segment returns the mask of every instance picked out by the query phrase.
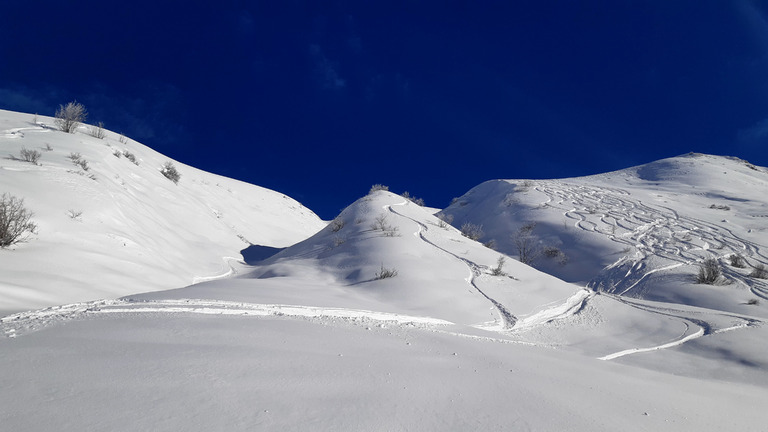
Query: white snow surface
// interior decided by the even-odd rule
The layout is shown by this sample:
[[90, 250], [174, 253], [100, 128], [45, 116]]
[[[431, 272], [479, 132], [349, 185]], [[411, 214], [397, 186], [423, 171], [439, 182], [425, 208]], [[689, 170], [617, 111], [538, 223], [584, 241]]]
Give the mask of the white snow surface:
[[[183, 176], [177, 187], [157, 172], [165, 158], [133, 142], [131, 149], [146, 159], [137, 167], [110, 154], [113, 143], [10, 122], [31, 120], [20, 114], [0, 112], [9, 124], [0, 128], [0, 145], [6, 147], [38, 136], [57, 136], [38, 167], [4, 159], [0, 185], [24, 196], [40, 217], [41, 233], [10, 251], [2, 250], [1, 284], [30, 287], [67, 272], [49, 267], [42, 276], [29, 270], [39, 254], [64, 257], [84, 225], [90, 235], [128, 232], [123, 223], [162, 238], [152, 249], [156, 262], [125, 255], [123, 265], [146, 268], [146, 280], [177, 273], [186, 287], [161, 291], [161, 283], [124, 279], [122, 299], [112, 295], [115, 268], [100, 257], [128, 247], [104, 242], [78, 243], [84, 286], [103, 285], [107, 296], [84, 295], [67, 284], [60, 289], [75, 300], [0, 317], [0, 425], [6, 430], [352, 430], [648, 431], [763, 430], [768, 381], [765, 301], [755, 305], [738, 304], [763, 293], [761, 283], [746, 276], [747, 270], [726, 268], [731, 285], [701, 286], [683, 275], [710, 252], [722, 257], [735, 246], [753, 266], [762, 260], [764, 240], [758, 216], [765, 200], [760, 194], [764, 169], [735, 160], [706, 156], [687, 157], [590, 178], [532, 182], [496, 181], [480, 185], [444, 212], [456, 215], [455, 226], [467, 221], [483, 223], [488, 238], [496, 237], [498, 252], [462, 236], [456, 228], [442, 224], [433, 212], [383, 190], [357, 200], [327, 226], [294, 201], [273, 192], [196, 171], [178, 163]], [[146, 185], [133, 199], [154, 210], [180, 201], [185, 209], [213, 202], [225, 229], [209, 227], [195, 245], [180, 222], [157, 228], [126, 204], [122, 218], [85, 220], [109, 209], [131, 182]], [[527, 220], [538, 220], [537, 237], [560, 246], [570, 260], [563, 265], [538, 265], [570, 283], [514, 260], [509, 235]], [[35, 178], [47, 170], [84, 188], [107, 182], [108, 173], [119, 174], [126, 184], [109, 182], [113, 195], [75, 202], [83, 207], [82, 222], [54, 215], [71, 200]], [[97, 181], [70, 172], [63, 154], [55, 165], [53, 154], [65, 146], [107, 148], [102, 158], [78, 149], [93, 165]], [[265, 247], [251, 247], [249, 265], [231, 251], [245, 248], [237, 233]], [[717, 197], [739, 198], [727, 210], [700, 207]], [[15, 265], [26, 272], [5, 273], [6, 257], [19, 255]], [[718, 166], [733, 183], [701, 173]], [[48, 226], [70, 242], [51, 243]], [[201, 272], [208, 257], [224, 268]], [[500, 256], [506, 257], [502, 275], [492, 274]], [[6, 171], [27, 173], [6, 182]], [[395, 277], [377, 278], [383, 269]], [[682, 223], [690, 236], [675, 231]]]
[[[38, 226], [38, 233], [28, 241], [0, 251], [0, 313], [81, 301], [118, 297], [131, 293], [180, 287], [214, 276], [228, 275], [231, 260], [243, 260], [240, 251], [252, 244], [276, 247], [288, 246], [316, 232], [326, 225], [313, 212], [287, 196], [267, 189], [201, 171], [172, 160], [128, 138], [121, 142], [119, 135], [107, 130], [104, 140], [87, 135], [87, 126], [83, 126], [73, 135], [55, 130], [52, 118], [23, 114], [0, 110], [0, 194], [7, 193], [23, 199], [26, 207], [35, 214], [33, 220]], [[172, 161], [182, 176], [177, 185], [160, 174], [162, 164]], [[18, 160], [21, 148], [39, 151], [41, 155], [38, 165]], [[87, 171], [74, 164], [68, 156], [78, 152], [88, 165]], [[134, 154], [138, 165], [131, 162], [121, 152]], [[224, 151], [212, 144], [211, 151]]]

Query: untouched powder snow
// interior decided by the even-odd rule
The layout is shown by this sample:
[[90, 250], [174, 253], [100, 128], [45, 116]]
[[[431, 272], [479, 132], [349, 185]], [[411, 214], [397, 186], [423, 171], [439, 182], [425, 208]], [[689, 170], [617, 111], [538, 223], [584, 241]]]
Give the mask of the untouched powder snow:
[[[38, 233], [28, 241], [0, 251], [0, 314], [64, 303], [114, 297], [137, 292], [172, 288], [231, 274], [230, 263], [242, 259], [239, 252], [252, 244], [285, 248], [326, 226], [314, 213], [289, 197], [273, 191], [201, 171], [174, 161], [136, 142], [108, 131], [103, 139], [91, 137], [84, 125], [74, 134], [67, 134], [53, 128], [53, 118], [0, 110], [0, 191], [24, 199], [25, 206], [35, 214], [33, 220], [38, 226]], [[176, 185], [159, 172], [165, 162], [173, 162], [182, 177]], [[41, 152], [37, 165], [17, 159], [22, 148]], [[88, 169], [74, 163], [69, 156], [78, 153]]]

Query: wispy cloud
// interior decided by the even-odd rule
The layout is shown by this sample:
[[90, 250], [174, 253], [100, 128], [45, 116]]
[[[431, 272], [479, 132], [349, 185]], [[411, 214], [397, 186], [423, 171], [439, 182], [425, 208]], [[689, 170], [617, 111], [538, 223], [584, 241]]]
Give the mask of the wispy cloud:
[[325, 54], [320, 46], [316, 44], [312, 44], [310, 47], [310, 53], [313, 64], [315, 78], [324, 89], [339, 90], [346, 86], [346, 82], [340, 75], [338, 71], [338, 65], [330, 60]]
[[44, 115], [53, 115], [59, 104], [64, 102], [60, 101], [62, 92], [58, 90], [48, 88], [40, 90], [21, 86], [15, 86], [12, 88], [0, 88], [0, 109], [30, 113], [38, 113]]
[[752, 145], [750, 144], [765, 143], [768, 139], [768, 117], [758, 122], [752, 126], [738, 131], [738, 139], [741, 144]]

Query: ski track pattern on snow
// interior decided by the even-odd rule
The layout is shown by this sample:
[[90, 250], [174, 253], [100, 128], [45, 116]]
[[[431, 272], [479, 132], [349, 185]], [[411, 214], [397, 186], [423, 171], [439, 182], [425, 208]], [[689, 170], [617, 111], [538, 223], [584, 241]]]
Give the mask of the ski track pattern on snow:
[[[409, 220], [417, 224], [417, 230], [414, 234], [427, 244], [457, 259], [463, 263], [468, 267], [470, 273], [466, 281], [471, 286], [494, 306], [498, 311], [500, 319], [500, 324], [492, 326], [482, 326], [482, 328], [489, 330], [507, 330], [515, 326], [517, 319], [514, 315], [509, 312], [504, 305], [487, 295], [483, 290], [479, 288], [475, 282], [475, 278], [480, 275], [480, 266], [473, 262], [465, 258], [459, 256], [439, 246], [427, 239], [424, 233], [428, 231], [428, 227], [423, 223], [396, 211], [389, 205], [384, 205], [385, 209], [396, 215]], [[405, 201], [396, 205], [400, 206], [405, 205], [409, 202]]]
[[177, 313], [266, 317], [280, 317], [314, 319], [338, 319], [351, 322], [387, 324], [425, 328], [451, 325], [455, 323], [440, 319], [364, 310], [277, 304], [261, 304], [227, 301], [196, 299], [138, 301], [130, 300], [103, 300], [52, 307], [34, 311], [24, 312], [0, 318], [0, 328], [5, 336], [13, 338], [26, 333], [33, 332], [54, 324], [97, 315], [112, 314], [173, 314]]
[[[768, 257], [763, 246], [740, 237], [727, 227], [680, 214], [673, 209], [662, 205], [650, 205], [638, 199], [633, 199], [629, 191], [618, 188], [602, 187], [593, 185], [573, 184], [561, 181], [542, 181], [534, 188], [548, 198], [539, 205], [562, 210], [564, 217], [572, 221], [574, 227], [581, 230], [599, 233], [635, 252], [633, 258], [627, 255], [607, 268], [587, 285], [592, 289], [624, 295], [643, 296], [643, 282], [649, 275], [682, 266], [700, 263], [706, 257], [704, 252], [713, 253], [721, 259], [735, 253], [763, 263], [768, 263]], [[755, 280], [730, 271], [728, 276], [749, 288], [755, 296], [768, 300], [768, 285], [765, 281]], [[672, 263], [646, 271], [650, 257], [659, 257]]]
[[[675, 307], [672, 303], [661, 306], [652, 305], [646, 302], [617, 295], [604, 294], [614, 300], [637, 309], [682, 320], [686, 325], [686, 330], [680, 339], [655, 346], [642, 348], [632, 348], [599, 357], [600, 360], [611, 360], [628, 355], [660, 350], [679, 346], [687, 342], [706, 336], [761, 325], [763, 322], [755, 318], [714, 311], [706, 311], [710, 314], [738, 321], [735, 325], [720, 328], [702, 318], [704, 311], [693, 311]], [[688, 334], [691, 327], [699, 327], [694, 333]]]

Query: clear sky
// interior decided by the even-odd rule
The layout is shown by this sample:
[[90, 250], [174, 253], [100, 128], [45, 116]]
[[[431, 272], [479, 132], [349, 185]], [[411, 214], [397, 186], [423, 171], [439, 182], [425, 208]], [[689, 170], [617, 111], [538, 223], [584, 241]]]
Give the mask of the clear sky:
[[289, 194], [328, 220], [378, 182], [425, 199], [428, 205], [442, 207], [480, 182], [497, 178], [558, 178], [610, 171], [692, 151], [742, 157], [758, 165], [768, 166], [768, 2], [746, 0], [418, 1], [193, 1], [53, 1], [5, 0], [0, 6], [0, 108], [53, 115], [58, 105], [76, 99], [88, 107], [91, 122], [103, 121], [108, 129], [121, 132], [183, 163]]

